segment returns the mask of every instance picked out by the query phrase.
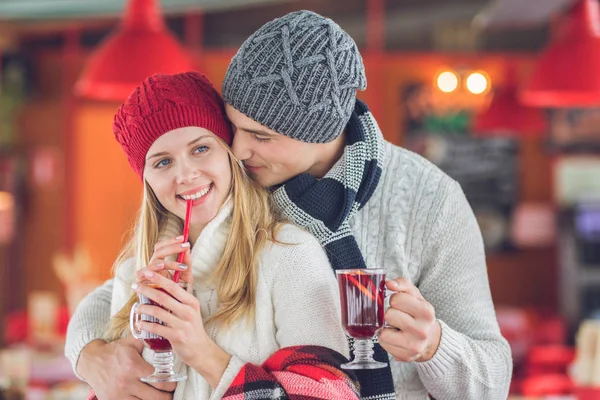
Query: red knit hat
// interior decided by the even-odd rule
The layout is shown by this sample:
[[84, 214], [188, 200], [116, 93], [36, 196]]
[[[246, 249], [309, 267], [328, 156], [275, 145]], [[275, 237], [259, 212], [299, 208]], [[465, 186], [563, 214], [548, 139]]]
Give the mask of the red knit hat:
[[116, 139], [122, 147], [134, 172], [143, 180], [143, 175], [146, 154], [155, 140], [165, 133], [178, 128], [193, 126], [204, 128], [210, 131], [230, 145], [232, 141], [232, 131], [224, 110], [224, 105], [222, 99], [213, 86], [204, 75], [193, 72], [171, 75], [156, 74], [151, 76], [132, 92], [116, 113], [114, 118], [113, 129]]

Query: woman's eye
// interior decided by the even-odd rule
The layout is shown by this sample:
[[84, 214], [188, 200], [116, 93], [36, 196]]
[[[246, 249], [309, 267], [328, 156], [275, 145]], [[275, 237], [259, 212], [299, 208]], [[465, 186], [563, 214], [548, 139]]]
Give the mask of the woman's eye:
[[200, 146], [194, 149], [194, 153], [206, 153], [204, 152], [208, 151], [208, 146]]
[[162, 168], [168, 166], [171, 162], [171, 160], [169, 159], [162, 159], [153, 166], [156, 168]]

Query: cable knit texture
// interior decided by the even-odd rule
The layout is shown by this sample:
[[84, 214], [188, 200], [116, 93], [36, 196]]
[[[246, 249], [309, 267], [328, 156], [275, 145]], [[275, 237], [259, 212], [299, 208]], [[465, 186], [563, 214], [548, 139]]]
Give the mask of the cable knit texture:
[[[206, 323], [205, 328], [211, 339], [232, 357], [230, 362], [218, 386], [214, 391], [202, 376], [187, 366], [188, 379], [178, 385], [173, 400], [188, 399], [220, 399], [245, 363], [260, 365], [280, 348], [298, 345], [315, 345], [330, 348], [348, 357], [348, 346], [340, 320], [340, 309], [337, 285], [326, 256], [318, 241], [307, 232], [293, 225], [285, 224], [276, 237], [284, 244], [270, 244], [261, 254], [259, 264], [255, 319], [248, 325], [246, 319], [235, 322], [229, 329], [221, 329], [217, 323]], [[216, 312], [218, 306], [215, 286], [205, 284], [217, 267], [230, 230], [232, 204], [229, 200], [217, 215], [204, 229], [193, 245], [191, 254], [195, 293], [200, 302], [202, 316], [204, 321]], [[112, 316], [126, 303], [132, 293], [131, 287], [135, 274], [134, 262], [126, 262], [120, 268], [114, 280], [111, 310]], [[181, 225], [170, 224], [164, 237], [173, 237], [181, 233]], [[151, 361], [153, 352], [145, 347], [142, 355], [147, 361]], [[309, 314], [305, 310], [316, 310]]]
[[170, 131], [180, 128], [193, 126], [207, 129], [231, 146], [233, 137], [231, 127], [225, 114], [223, 101], [216, 90], [204, 75], [196, 72], [188, 72], [173, 75], [155, 74], [147, 78], [137, 87], [131, 93], [115, 114], [113, 124], [113, 132], [117, 141], [123, 149], [134, 172], [143, 180], [143, 174], [147, 153], [149, 149], [157, 138]]
[[277, 132], [305, 142], [323, 143], [331, 141], [341, 134], [353, 110], [357, 91], [366, 89], [366, 77], [362, 59], [354, 40], [332, 20], [305, 10], [290, 13], [265, 24], [244, 42], [230, 63], [222, 87], [223, 98], [229, 104], [246, 115]]
[[[368, 266], [385, 268], [390, 278], [403, 276], [411, 280], [434, 307], [443, 329], [440, 346], [432, 359], [422, 363], [401, 363], [390, 359], [395, 385], [397, 400], [426, 400], [428, 391], [436, 400], [506, 400], [511, 377], [512, 365], [509, 346], [500, 333], [491, 299], [481, 235], [472, 211], [459, 185], [438, 169], [420, 156], [386, 142], [385, 149], [385, 162], [379, 184], [369, 202], [350, 219], [350, 225]], [[112, 287], [110, 282], [94, 292], [78, 308], [70, 324], [65, 352], [70, 360], [75, 364], [83, 345], [98, 337], [96, 333], [108, 318], [109, 300]], [[301, 294], [305, 287], [288, 288]], [[321, 310], [321, 305], [310, 305], [317, 312]], [[309, 264], [303, 263], [301, 269], [308, 268]]]

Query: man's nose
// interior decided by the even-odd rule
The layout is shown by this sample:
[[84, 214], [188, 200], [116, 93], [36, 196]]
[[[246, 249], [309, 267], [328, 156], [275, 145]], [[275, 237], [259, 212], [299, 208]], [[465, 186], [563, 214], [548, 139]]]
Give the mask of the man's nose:
[[238, 130], [235, 134], [233, 140], [232, 146], [232, 150], [235, 156], [238, 160], [243, 161], [248, 159], [252, 157], [251, 143], [249, 142], [250, 138], [250, 134], [243, 132]]

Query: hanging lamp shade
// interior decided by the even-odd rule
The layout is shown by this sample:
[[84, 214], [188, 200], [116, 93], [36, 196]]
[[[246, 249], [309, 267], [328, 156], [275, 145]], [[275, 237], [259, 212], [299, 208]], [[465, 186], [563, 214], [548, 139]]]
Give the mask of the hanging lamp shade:
[[191, 58], [180, 45], [172, 34], [167, 30], [156, 0], [130, 0], [119, 28], [108, 38], [102, 43], [100, 48], [91, 56], [89, 63], [75, 86], [76, 95], [90, 99], [112, 101], [123, 101], [137, 85], [150, 75], [157, 73], [170, 74], [194, 70], [194, 64]]
[[488, 107], [476, 115], [473, 122], [472, 129], [478, 136], [490, 135], [495, 136], [514, 136], [518, 134], [539, 135], [545, 131], [547, 124], [542, 109], [531, 107], [522, 104], [518, 95], [518, 88], [515, 67], [511, 64], [506, 66], [505, 70], [506, 74], [505, 79], [505, 83], [496, 90]]
[[598, 0], [579, 0], [567, 15], [555, 38], [541, 54], [533, 71], [531, 79], [525, 90], [521, 94], [522, 101], [531, 106], [552, 108], [557, 107], [575, 107], [600, 106], [600, 14]]

